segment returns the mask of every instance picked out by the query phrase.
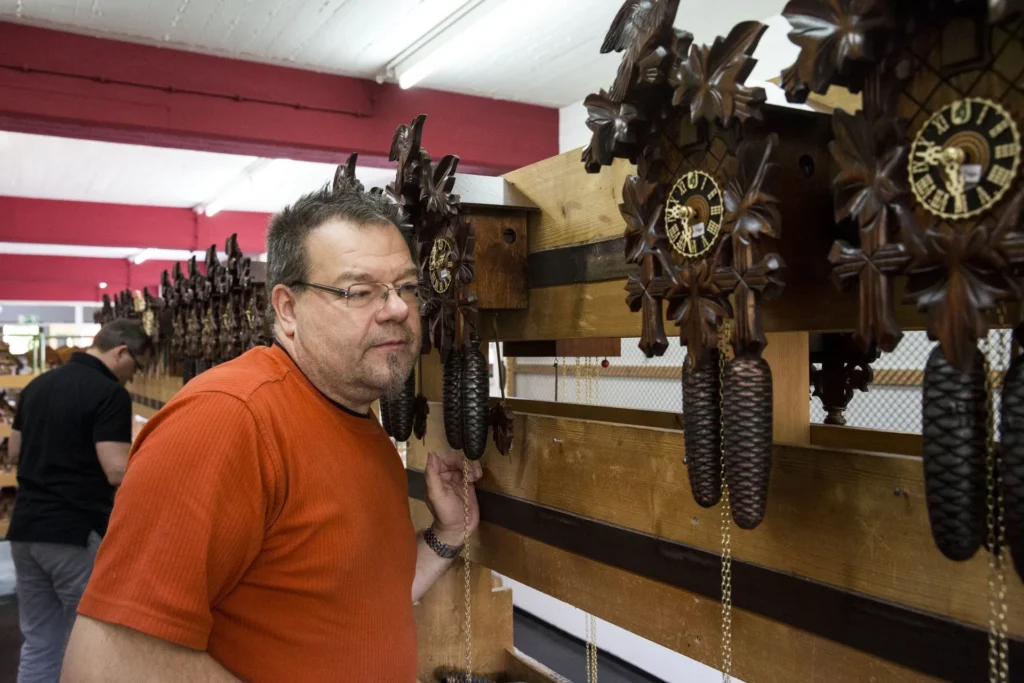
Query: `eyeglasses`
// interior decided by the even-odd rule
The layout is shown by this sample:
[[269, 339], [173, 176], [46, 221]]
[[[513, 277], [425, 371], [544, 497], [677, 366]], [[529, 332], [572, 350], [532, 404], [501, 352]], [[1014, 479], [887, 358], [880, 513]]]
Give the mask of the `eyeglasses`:
[[380, 283], [360, 283], [344, 289], [302, 281], [292, 283], [291, 287], [303, 286], [328, 292], [341, 297], [349, 308], [364, 308], [372, 302], [378, 300], [386, 303], [391, 291], [395, 291], [402, 300], [408, 304], [415, 304], [420, 300], [421, 282], [412, 282], [393, 287]]
[[132, 352], [129, 347], [125, 346], [125, 349], [135, 364], [138, 372], [145, 372], [145, 367]]

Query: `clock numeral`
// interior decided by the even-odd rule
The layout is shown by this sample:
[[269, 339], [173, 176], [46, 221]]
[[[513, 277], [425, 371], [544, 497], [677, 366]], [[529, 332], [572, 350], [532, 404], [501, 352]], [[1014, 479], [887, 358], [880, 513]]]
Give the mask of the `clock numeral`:
[[721, 215], [723, 210], [723, 209], [721, 204], [716, 204], [710, 207], [710, 215]]
[[937, 133], [941, 135], [948, 131], [950, 127], [950, 123], [945, 119], [944, 115], [940, 112], [933, 120], [932, 122], [936, 129]]
[[976, 120], [976, 124], [981, 125], [988, 113], [990, 107], [986, 102], [982, 108]]
[[961, 125], [970, 120], [971, 112], [971, 105], [969, 100], [961, 100], [953, 106], [951, 113], [951, 120], [954, 125]]
[[696, 173], [690, 172], [692, 173], [687, 174], [687, 186], [691, 189], [696, 189], [698, 182]]
[[981, 203], [982, 207], [986, 206], [992, 202], [992, 196], [986, 191], [984, 187], [979, 185], [976, 189], [976, 193]]
[[915, 189], [921, 199], [925, 200], [937, 189], [933, 178], [930, 174], [920, 177], [915, 183]]
[[945, 212], [950, 196], [945, 190], [937, 189], [928, 201], [929, 205], [935, 210], [939, 212]]
[[714, 237], [718, 235], [720, 228], [720, 223], [712, 220], [708, 225], [707, 232]]
[[703, 190], [708, 180], [708, 176], [706, 174], [702, 174], [701, 189]]
[[1008, 186], [1012, 179], [1013, 175], [1008, 168], [998, 165], [993, 165], [988, 174], [987, 179], [991, 182], [1002, 188]]
[[1016, 157], [1019, 151], [1017, 143], [1004, 143], [996, 146], [994, 152], [995, 159], [1011, 158]]
[[954, 206], [953, 213], [958, 214], [967, 213], [967, 198], [965, 193], [961, 193], [954, 196]]
[[912, 174], [917, 175], [917, 174], [926, 173], [930, 172], [931, 165], [926, 161], [915, 161], [912, 165]]
[[713, 188], [711, 192], [708, 195], [707, 199], [712, 199], [716, 198], [719, 194], [718, 190], [717, 188]]
[[1009, 120], [1003, 117], [1000, 122], [990, 129], [989, 134], [989, 138], [995, 138], [999, 136], [1002, 132], [1009, 128]]

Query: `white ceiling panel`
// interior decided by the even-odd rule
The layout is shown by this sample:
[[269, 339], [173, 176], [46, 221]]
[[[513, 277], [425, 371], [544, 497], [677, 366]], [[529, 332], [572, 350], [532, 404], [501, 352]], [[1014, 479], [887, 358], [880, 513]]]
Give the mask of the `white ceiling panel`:
[[[0, 0], [0, 19], [101, 36], [366, 78], [376, 77], [392, 59], [465, 4], [467, 0]], [[450, 45], [448, 63], [423, 80], [419, 86], [559, 107], [569, 104], [602, 87], [609, 87], [619, 64], [619, 55], [600, 55], [599, 46], [623, 0], [506, 0], [493, 13]], [[694, 34], [698, 42], [709, 42], [739, 21], [749, 19], [765, 20], [780, 13], [785, 0], [681, 0], [676, 26]], [[763, 69], [775, 74], [792, 60], [791, 51], [764, 51], [759, 54]]]
[[[332, 179], [335, 165], [289, 160], [276, 160], [252, 178], [245, 171], [258, 160], [253, 157], [32, 135], [0, 131], [0, 196], [5, 196], [174, 207], [192, 207], [223, 197], [223, 210], [238, 210], [274, 212], [293, 202], [303, 194], [317, 189]], [[356, 175], [367, 187], [382, 186], [394, 179], [394, 170], [359, 167]]]

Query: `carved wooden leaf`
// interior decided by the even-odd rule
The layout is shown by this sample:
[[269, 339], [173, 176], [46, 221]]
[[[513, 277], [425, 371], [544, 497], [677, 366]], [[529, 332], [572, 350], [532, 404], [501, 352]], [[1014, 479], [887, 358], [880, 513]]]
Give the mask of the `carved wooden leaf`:
[[663, 205], [651, 206], [656, 185], [642, 180], [636, 176], [627, 176], [623, 190], [623, 203], [618, 207], [627, 225], [625, 233], [626, 245], [625, 257], [628, 263], [639, 263], [643, 255], [659, 245], [663, 239], [664, 228], [661, 224]]
[[687, 345], [689, 354], [696, 362], [702, 357], [705, 349], [714, 348], [717, 343], [717, 329], [723, 318], [732, 316], [732, 310], [727, 297], [722, 294], [713, 280], [712, 265], [707, 261], [687, 262], [677, 267], [672, 276], [676, 283], [667, 294], [670, 302], [668, 314], [679, 326], [681, 343]]
[[736, 25], [725, 39], [717, 37], [712, 46], [691, 46], [688, 57], [673, 70], [670, 81], [674, 88], [673, 106], [689, 106], [692, 120], [695, 124], [700, 118], [711, 122], [718, 118], [722, 125], [728, 125], [735, 115], [741, 122], [756, 114], [756, 106], [765, 101], [766, 96], [763, 88], [749, 88], [743, 85], [757, 61], [751, 56], [767, 26], [755, 21], [748, 21]]
[[617, 155], [628, 156], [631, 146], [637, 142], [633, 125], [638, 118], [638, 111], [632, 104], [615, 102], [603, 89], [599, 94], [588, 96], [584, 101], [588, 113], [587, 126], [592, 132], [591, 141], [583, 153], [583, 160], [589, 173], [598, 172], [603, 165], [610, 165]]
[[501, 455], [507, 456], [512, 449], [514, 434], [514, 411], [502, 400], [491, 408], [490, 419], [494, 444]]
[[723, 196], [726, 212], [725, 229], [746, 245], [763, 235], [776, 238], [780, 237], [781, 217], [778, 200], [764, 190], [765, 178], [773, 165], [770, 161], [773, 150], [778, 143], [778, 135], [772, 134], [760, 139], [744, 140], [737, 153], [739, 161], [739, 172], [731, 178], [725, 189]]
[[453, 213], [455, 209], [453, 205], [458, 203], [458, 197], [451, 194], [455, 181], [455, 175], [459, 160], [456, 155], [447, 155], [435, 164], [425, 163], [421, 169], [422, 176], [420, 194], [420, 200], [428, 212], [436, 215], [445, 217]]
[[[855, 62], [878, 58], [881, 39], [880, 33], [888, 24], [883, 0], [790, 0], [782, 12], [792, 27], [788, 39], [801, 48], [797, 61], [783, 72], [782, 82], [790, 101], [804, 101], [810, 92], [824, 93], [832, 83], [838, 83], [837, 77], [850, 74]], [[859, 91], [859, 84], [852, 82], [848, 84], [855, 93]]]
[[877, 118], [871, 121], [863, 110], [851, 115], [842, 110], [833, 112], [833, 129], [835, 138], [828, 146], [840, 169], [833, 182], [836, 222], [853, 217], [863, 232], [879, 231], [888, 237], [893, 227], [890, 219], [896, 218], [901, 228], [912, 226], [913, 217], [907, 206], [909, 191], [906, 178], [908, 146], [895, 119]]

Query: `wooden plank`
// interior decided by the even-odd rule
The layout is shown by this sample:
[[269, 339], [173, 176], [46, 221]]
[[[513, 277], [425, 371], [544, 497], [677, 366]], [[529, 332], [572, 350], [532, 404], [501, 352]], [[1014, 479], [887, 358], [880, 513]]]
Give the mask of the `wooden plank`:
[[528, 260], [528, 276], [530, 287], [534, 288], [568, 284], [609, 280], [623, 280], [638, 270], [638, 266], [627, 263], [624, 257], [625, 245], [625, 237], [531, 253]]
[[[985, 598], [987, 561], [982, 553], [962, 564], [946, 560], [933, 545], [925, 507], [923, 476], [919, 458], [776, 444], [766, 521], [755, 531], [733, 533], [734, 556], [747, 562], [788, 572], [976, 625], [987, 625], [988, 613]], [[518, 414], [512, 455], [502, 458], [489, 441], [480, 487], [716, 552], [721, 544], [719, 509], [703, 509], [694, 502], [683, 462], [684, 446], [681, 432]], [[432, 406], [425, 443], [409, 443], [408, 467], [423, 469], [427, 450], [444, 448], [440, 406]], [[1009, 581], [1008, 603], [1024, 605], [1024, 583]], [[1024, 613], [1015, 609], [1007, 619], [1011, 634], [1024, 634]]]
[[527, 263], [527, 220], [525, 211], [478, 209], [467, 213], [474, 227], [475, 239], [476, 278], [469, 290], [477, 296], [479, 310], [500, 309], [525, 309], [528, 304]]
[[527, 656], [514, 648], [507, 650], [507, 656], [505, 670], [506, 680], [518, 683], [572, 683], [567, 679], [560, 676], [539, 662]]
[[[595, 357], [600, 358], [621, 356], [621, 338], [613, 337], [609, 338], [598, 338], [510, 342], [504, 343], [503, 352], [506, 357]], [[539, 374], [554, 374], [554, 367], [547, 366], [548, 372]], [[634, 366], [618, 366], [622, 367], [636, 367]]]
[[[472, 551], [474, 558], [494, 570], [629, 631], [712, 667], [719, 667], [721, 607], [718, 602], [569, 553], [491, 524], [483, 523]], [[752, 683], [864, 683], [868, 681], [891, 683], [913, 683], [936, 680], [863, 653], [737, 608], [733, 615], [733, 675]]]
[[558, 418], [558, 417], [628, 425], [636, 427], [649, 427], [662, 430], [682, 430], [681, 414], [668, 412], [631, 409], [592, 405], [508, 398], [509, 405], [517, 415], [530, 414]]
[[[506, 340], [565, 339], [585, 337], [639, 337], [641, 333], [641, 314], [631, 312], [625, 304], [625, 281], [606, 281], [593, 283], [565, 285], [531, 289], [529, 309], [521, 311], [502, 312], [498, 314], [499, 339]], [[763, 325], [766, 332], [808, 331], [813, 332], [850, 331], [856, 327], [858, 319], [858, 294], [856, 289], [841, 293], [827, 283], [789, 286], [778, 299], [763, 306]], [[913, 306], [896, 303], [896, 317], [903, 330], [924, 329], [925, 319]], [[894, 282], [894, 300], [900, 303], [904, 284], [902, 278]], [[668, 317], [666, 308], [666, 331], [670, 336], [677, 333], [677, 328]], [[489, 338], [494, 334], [492, 326], [486, 325], [480, 332]]]
[[18, 487], [17, 478], [17, 470], [14, 469], [10, 471], [0, 471], [0, 488]]
[[763, 353], [763, 357], [768, 362], [772, 372], [773, 406], [773, 441], [777, 443], [809, 444], [810, 412], [808, 404], [800, 399], [807, 395], [809, 384], [809, 335], [805, 332], [766, 334], [768, 344]]
[[922, 436], [918, 434], [864, 429], [855, 427], [831, 425], [811, 425], [810, 443], [815, 446], [831, 449], [842, 449], [897, 454], [922, 457]]
[[588, 175], [581, 160], [581, 150], [577, 149], [536, 163], [509, 173], [503, 176], [541, 210], [531, 214], [529, 220], [529, 253], [562, 246], [602, 240], [622, 236], [625, 227], [618, 206], [622, 199], [622, 190], [626, 176], [635, 172], [635, 167], [624, 160], [618, 160], [610, 167], [603, 168], [600, 173]]
[[0, 389], [22, 389], [38, 376], [38, 374], [23, 374], [19, 375], [0, 375]]

